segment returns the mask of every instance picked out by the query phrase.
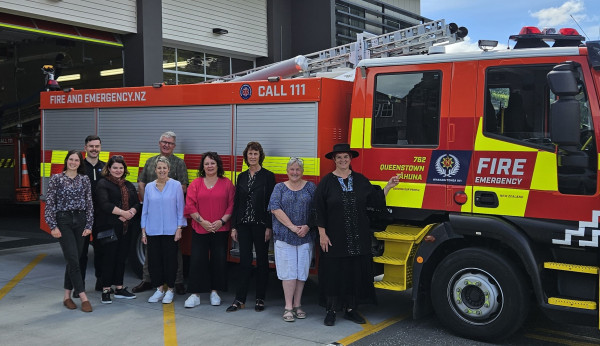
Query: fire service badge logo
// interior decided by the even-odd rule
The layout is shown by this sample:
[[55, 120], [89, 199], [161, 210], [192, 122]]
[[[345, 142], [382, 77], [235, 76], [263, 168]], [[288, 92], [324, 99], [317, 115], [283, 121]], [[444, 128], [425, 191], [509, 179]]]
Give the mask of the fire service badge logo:
[[455, 176], [459, 172], [460, 168], [460, 163], [459, 159], [455, 156], [451, 154], [447, 154], [441, 156], [437, 159], [435, 164], [435, 168], [438, 174], [442, 177], [447, 178]]
[[252, 89], [250, 85], [248, 84], [243, 84], [240, 88], [240, 97], [244, 100], [248, 100], [252, 95]]

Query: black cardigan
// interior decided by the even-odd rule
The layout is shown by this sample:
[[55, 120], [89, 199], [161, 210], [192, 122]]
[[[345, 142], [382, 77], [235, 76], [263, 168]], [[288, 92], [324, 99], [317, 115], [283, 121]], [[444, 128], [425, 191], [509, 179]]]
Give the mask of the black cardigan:
[[[123, 222], [119, 220], [119, 216], [111, 213], [115, 207], [122, 208], [120, 188], [117, 185], [106, 179], [102, 179], [98, 181], [96, 189], [96, 201], [95, 208], [97, 211], [97, 219], [95, 219], [96, 232], [106, 230], [113, 227], [118, 237], [122, 236], [122, 228]], [[129, 206], [137, 210], [136, 215], [129, 221], [128, 228], [128, 232], [134, 230], [134, 227], [139, 227], [140, 217], [142, 208], [134, 185], [131, 182], [125, 181], [126, 186], [129, 191]]]
[[262, 167], [256, 174], [252, 189], [248, 190], [249, 171], [247, 170], [241, 173], [238, 177], [236, 183], [236, 190], [232, 215], [232, 228], [236, 229], [244, 215], [248, 195], [251, 194], [252, 202], [255, 207], [256, 219], [259, 223], [263, 224], [268, 228], [272, 228], [272, 218], [271, 214], [268, 210], [268, 206], [275, 184], [275, 175], [270, 171]]

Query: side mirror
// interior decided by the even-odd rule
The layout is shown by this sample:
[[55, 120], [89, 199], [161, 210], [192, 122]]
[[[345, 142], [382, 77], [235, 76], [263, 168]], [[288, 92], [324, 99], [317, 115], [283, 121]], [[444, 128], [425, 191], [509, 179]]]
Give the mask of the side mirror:
[[547, 78], [548, 84], [552, 92], [559, 98], [550, 107], [550, 121], [551, 141], [560, 146], [577, 146], [580, 142], [580, 113], [579, 102], [574, 98], [579, 92], [579, 88], [577, 82], [577, 72], [575, 63], [568, 62], [554, 67], [552, 71], [548, 73]]

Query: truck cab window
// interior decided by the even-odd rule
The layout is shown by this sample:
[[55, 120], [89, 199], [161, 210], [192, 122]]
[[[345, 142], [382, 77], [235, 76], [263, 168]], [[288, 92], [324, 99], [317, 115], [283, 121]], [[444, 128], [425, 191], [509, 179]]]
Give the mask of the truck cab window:
[[375, 83], [375, 92], [374, 96], [372, 144], [390, 146], [419, 145], [437, 145], [439, 141], [439, 131], [441, 76], [441, 72], [435, 71], [431, 72], [420, 72], [393, 74], [381, 74], [376, 76]]
[[[485, 135], [512, 142], [554, 152], [557, 147], [552, 143], [549, 122], [549, 112], [550, 106], [556, 99], [547, 84], [546, 75], [553, 69], [553, 65], [497, 67], [487, 69], [486, 76], [486, 97], [483, 120], [483, 128]], [[580, 127], [581, 135], [580, 143], [577, 147], [569, 148], [558, 148], [558, 150], [567, 150], [571, 155], [584, 156], [587, 161], [586, 167], [565, 166], [557, 163], [559, 192], [566, 194], [591, 195], [595, 193], [596, 187], [597, 157], [593, 126], [589, 105], [582, 76], [578, 79], [580, 92], [576, 97], [580, 105]]]

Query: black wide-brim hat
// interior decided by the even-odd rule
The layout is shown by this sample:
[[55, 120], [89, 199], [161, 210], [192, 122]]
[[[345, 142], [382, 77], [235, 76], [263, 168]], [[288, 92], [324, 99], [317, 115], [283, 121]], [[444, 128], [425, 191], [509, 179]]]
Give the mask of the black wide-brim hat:
[[349, 144], [345, 143], [339, 143], [334, 145], [333, 150], [324, 156], [328, 159], [333, 159], [336, 153], [341, 153], [339, 152], [348, 153], [354, 158], [359, 157], [359, 153], [356, 151], [351, 149]]

